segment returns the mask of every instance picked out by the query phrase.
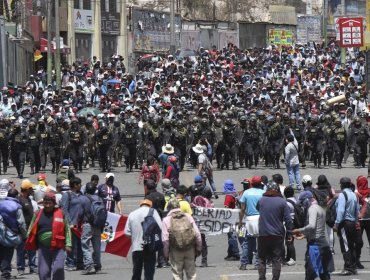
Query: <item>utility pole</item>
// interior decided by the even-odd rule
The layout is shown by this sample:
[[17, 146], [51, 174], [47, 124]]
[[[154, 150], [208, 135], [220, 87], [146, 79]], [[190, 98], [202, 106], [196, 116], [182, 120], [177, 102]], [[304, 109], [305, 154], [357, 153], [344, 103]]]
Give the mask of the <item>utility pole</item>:
[[52, 24], [52, 2], [51, 0], [47, 0], [47, 85], [52, 84], [52, 47], [51, 42], [52, 38], [51, 34]]
[[175, 31], [175, 0], [171, 0], [170, 7], [170, 53], [173, 54], [175, 53], [176, 49]]
[[[346, 48], [341, 48], [341, 63], [345, 64], [346, 62]], [[342, 9], [341, 14], [343, 18], [345, 15], [345, 0], [341, 0], [341, 7]]]
[[59, 6], [60, 0], [55, 1], [55, 37], [56, 43], [55, 60], [55, 64], [56, 84], [56, 91], [57, 89], [59, 94], [61, 91], [61, 72], [60, 53], [60, 25], [59, 10]]
[[7, 68], [8, 62], [7, 64], [6, 47], [6, 41], [5, 24], [6, 18], [0, 15], [0, 56], [1, 54], [0, 61], [1, 64], [0, 69], [0, 85], [2, 86], [6, 86], [8, 85], [7, 74]]
[[121, 4], [120, 17], [121, 17], [120, 22], [120, 35], [118, 39], [118, 47], [117, 54], [121, 54], [124, 60], [125, 68], [126, 66], [126, 72], [129, 72], [128, 50], [127, 39], [127, 0], [122, 0]]
[[324, 45], [326, 46], [328, 45], [327, 34], [328, 17], [328, 0], [324, 0], [323, 18], [323, 29]]

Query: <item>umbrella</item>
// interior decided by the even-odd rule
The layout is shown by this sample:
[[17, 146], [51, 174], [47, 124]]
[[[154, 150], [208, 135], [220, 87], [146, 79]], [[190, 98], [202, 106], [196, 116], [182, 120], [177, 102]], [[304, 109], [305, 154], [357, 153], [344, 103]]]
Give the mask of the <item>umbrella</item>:
[[112, 80], [108, 80], [107, 83], [108, 84], [119, 84], [123, 83], [119, 80], [115, 79], [110, 79]]
[[92, 114], [90, 115], [97, 116], [99, 114], [101, 114], [101, 111], [95, 108], [89, 107], [85, 108], [84, 108], [77, 112], [77, 116], [87, 116], [87, 114]]

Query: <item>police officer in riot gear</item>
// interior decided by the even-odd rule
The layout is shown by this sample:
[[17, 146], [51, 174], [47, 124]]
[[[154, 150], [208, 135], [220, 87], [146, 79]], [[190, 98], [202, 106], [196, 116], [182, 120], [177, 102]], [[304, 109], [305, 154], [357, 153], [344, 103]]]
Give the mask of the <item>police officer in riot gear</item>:
[[73, 118], [71, 123], [71, 127], [69, 131], [69, 146], [70, 156], [73, 162], [74, 170], [75, 168], [76, 173], [82, 172], [83, 158], [83, 152], [84, 146], [86, 141], [84, 132], [79, 126], [77, 118]]
[[339, 118], [336, 118], [334, 122], [334, 127], [332, 130], [331, 136], [333, 140], [333, 149], [335, 154], [335, 158], [337, 166], [338, 169], [342, 168], [342, 163], [346, 146], [347, 137], [347, 133]]
[[41, 137], [39, 132], [38, 132], [36, 128], [36, 124], [34, 121], [30, 121], [29, 125], [28, 126], [28, 134], [29, 140], [28, 151], [28, 155], [30, 163], [31, 169], [31, 175], [39, 172], [41, 166], [40, 151]]
[[99, 151], [100, 162], [101, 164], [102, 172], [110, 172], [111, 170], [111, 151], [113, 140], [113, 136], [105, 122], [102, 122], [102, 123], [98, 132], [96, 136], [97, 143]]
[[[4, 118], [0, 118], [0, 158], [1, 156], [0, 163], [0, 173], [6, 174], [7, 172], [8, 163], [9, 157], [9, 134], [10, 132], [6, 125]], [[1, 168], [1, 163], [2, 165], [2, 171]]]
[[46, 140], [50, 157], [50, 158], [52, 165], [52, 173], [58, 173], [59, 171], [59, 166], [61, 161], [62, 147], [62, 143], [63, 135], [61, 130], [53, 119], [50, 123], [50, 128], [47, 132], [47, 136]]
[[16, 168], [18, 176], [21, 180], [23, 177], [23, 175], [26, 158], [26, 154], [29, 141], [29, 139], [27, 133], [22, 128], [20, 123], [16, 122], [14, 125], [13, 130], [10, 136], [11, 146], [11, 156], [13, 164]]

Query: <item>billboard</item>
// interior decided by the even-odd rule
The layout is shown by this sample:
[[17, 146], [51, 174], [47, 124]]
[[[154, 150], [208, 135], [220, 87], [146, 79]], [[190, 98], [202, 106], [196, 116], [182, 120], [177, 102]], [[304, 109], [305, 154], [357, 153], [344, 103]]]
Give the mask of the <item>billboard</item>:
[[321, 16], [306, 15], [302, 15], [297, 17], [297, 42], [303, 44], [305, 44], [309, 42], [321, 43], [322, 37], [321, 20]]
[[[135, 9], [135, 7], [132, 11], [132, 15], [133, 45], [133, 51], [150, 53], [156, 51], [161, 52], [165, 52], [169, 51], [170, 45], [170, 13], [152, 11], [143, 9]], [[175, 36], [176, 44], [177, 49], [181, 44], [180, 37], [181, 23], [181, 19], [179, 15], [175, 15], [175, 26], [176, 38]]]
[[288, 45], [292, 45], [293, 41], [293, 33], [291, 30], [279, 29], [269, 29], [269, 42], [270, 44], [279, 45], [284, 45], [282, 46]]
[[91, 10], [74, 9], [74, 17], [75, 31], [78, 33], [93, 33], [94, 31], [94, 22], [93, 11]]
[[355, 18], [340, 18], [338, 21], [340, 38], [339, 43], [342, 48], [355, 47], [362, 47], [364, 43], [363, 35], [364, 33], [363, 23], [363, 19], [362, 17], [359, 17]]
[[105, 12], [101, 12], [101, 30], [102, 34], [113, 35], [119, 35], [120, 31], [120, 14], [118, 13]]

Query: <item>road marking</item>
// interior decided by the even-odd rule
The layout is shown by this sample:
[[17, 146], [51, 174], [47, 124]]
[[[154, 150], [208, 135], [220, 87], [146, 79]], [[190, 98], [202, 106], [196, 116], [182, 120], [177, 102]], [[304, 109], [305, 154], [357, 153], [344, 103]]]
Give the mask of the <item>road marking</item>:
[[[250, 276], [257, 276], [260, 274], [256, 273], [242, 273], [238, 274], [224, 274], [220, 275], [220, 279], [223, 280], [228, 280], [231, 278], [235, 277]], [[294, 275], [304, 275], [305, 273], [305, 271], [297, 271], [285, 272], [285, 271], [281, 274]], [[370, 274], [370, 269], [369, 271], [365, 270], [360, 270], [362, 271], [358, 271], [358, 274]], [[332, 275], [339, 275], [341, 271], [337, 271], [331, 274]], [[271, 271], [265, 274], [268, 275], [272, 275]], [[354, 278], [353, 280], [355, 280]]]

